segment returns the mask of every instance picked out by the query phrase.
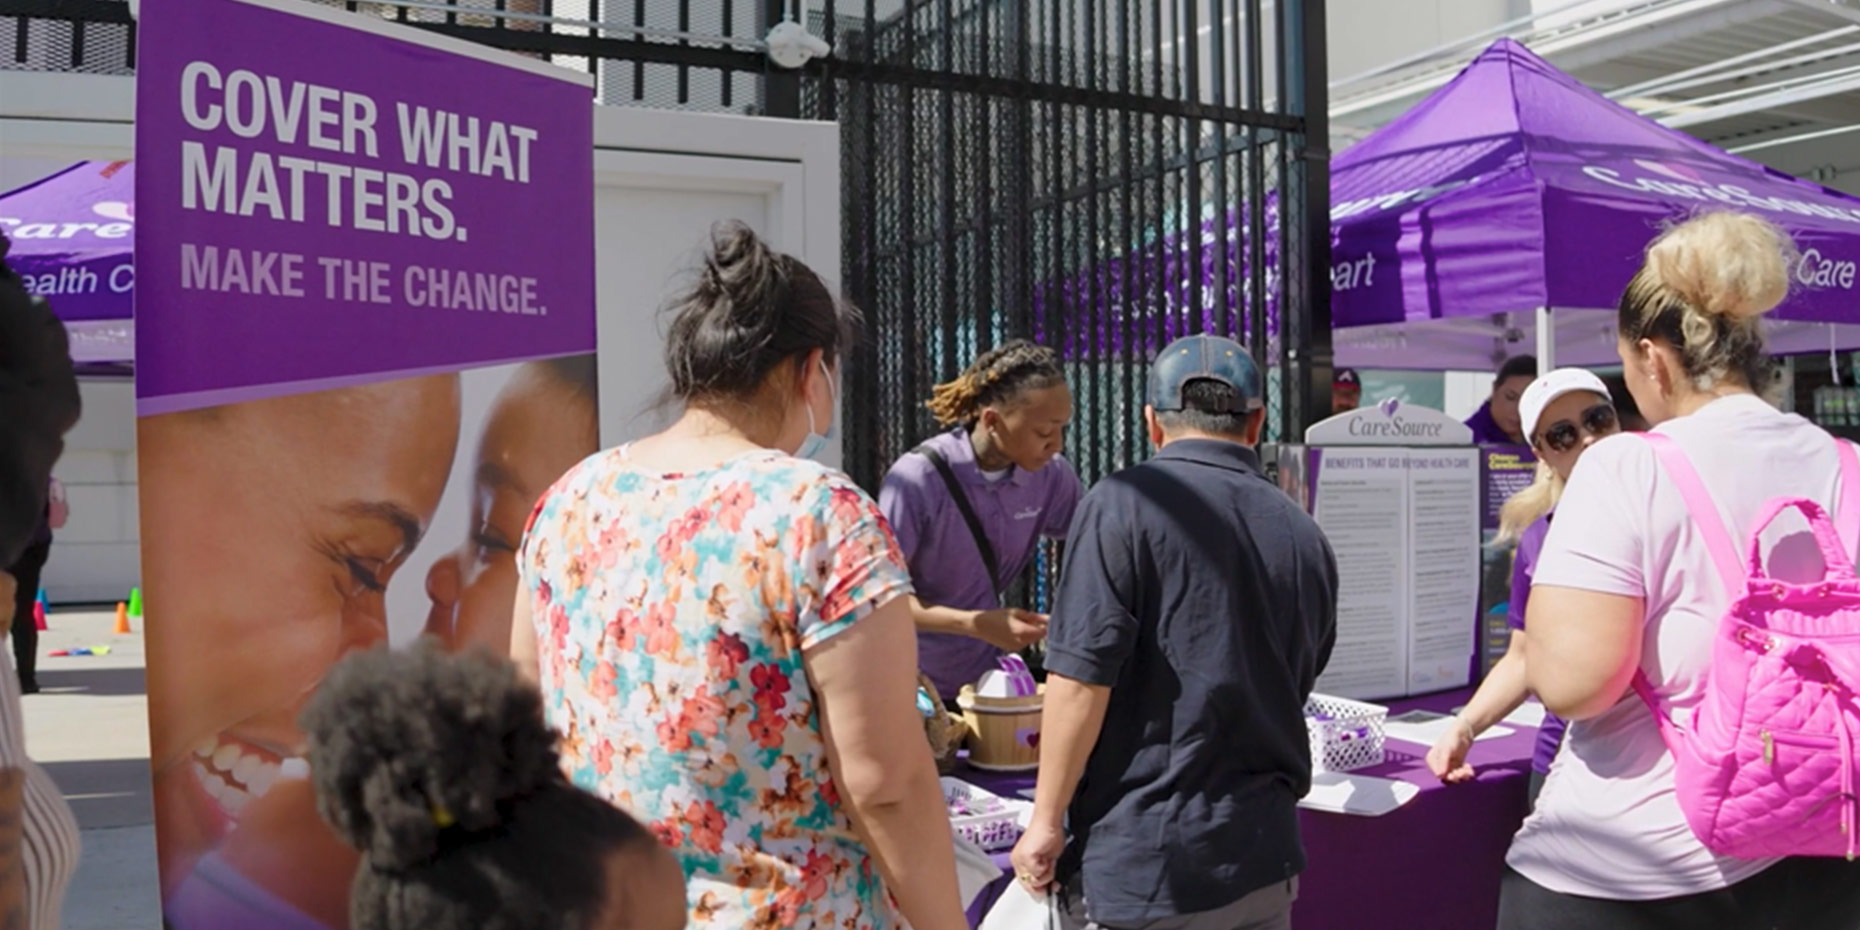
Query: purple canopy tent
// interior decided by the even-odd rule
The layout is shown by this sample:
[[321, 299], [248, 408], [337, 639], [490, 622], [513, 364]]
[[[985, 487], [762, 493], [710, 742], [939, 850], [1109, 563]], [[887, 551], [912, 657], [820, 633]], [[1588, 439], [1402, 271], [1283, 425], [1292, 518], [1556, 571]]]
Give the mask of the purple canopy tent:
[[71, 334], [72, 358], [80, 364], [125, 362], [133, 359], [133, 169], [130, 162], [84, 162], [0, 196], [0, 228], [12, 242], [7, 261], [32, 291], [46, 297]]
[[[1662, 224], [1706, 207], [1741, 209], [1769, 218], [1791, 232], [1802, 250], [1794, 293], [1769, 319], [1770, 346], [1781, 355], [1860, 346], [1860, 200], [1733, 156], [1616, 105], [1508, 39], [1493, 44], [1446, 86], [1336, 158], [1332, 166], [1332, 316], [1337, 365], [1368, 368], [1488, 370], [1505, 356], [1536, 350], [1546, 363], [1597, 365], [1615, 362], [1614, 304]], [[1180, 332], [1216, 329], [1216, 302], [1234, 309], [1234, 334], [1245, 334], [1247, 267], [1243, 228], [1232, 212], [1200, 223], [1200, 268], [1191, 270], [1189, 238], [1180, 231], [1040, 289], [1035, 315], [1043, 330], [1064, 324], [1065, 350], [1073, 358], [1149, 353]], [[1279, 233], [1276, 190], [1266, 200], [1265, 272], [1276, 274]], [[1276, 336], [1280, 313], [1268, 286], [1267, 329]], [[1197, 272], [1202, 286], [1197, 307], [1188, 282]], [[1552, 340], [1537, 340], [1539, 321], [1549, 321]], [[1222, 263], [1228, 270], [1225, 290], [1217, 281]], [[1227, 225], [1226, 250], [1219, 248], [1221, 224]]]
[[[1765, 216], [1791, 232], [1802, 250], [1791, 297], [1771, 316], [1771, 347], [1780, 354], [1860, 346], [1860, 217], [1860, 200], [1731, 155], [1617, 105], [1508, 39], [1493, 44], [1446, 86], [1339, 156], [1332, 165], [1332, 309], [1338, 364], [1365, 367], [1486, 369], [1497, 359], [1536, 346], [1545, 363], [1604, 364], [1614, 361], [1614, 305], [1662, 224], [1703, 208], [1732, 208]], [[1538, 341], [1536, 330], [1547, 319], [1555, 339]]]

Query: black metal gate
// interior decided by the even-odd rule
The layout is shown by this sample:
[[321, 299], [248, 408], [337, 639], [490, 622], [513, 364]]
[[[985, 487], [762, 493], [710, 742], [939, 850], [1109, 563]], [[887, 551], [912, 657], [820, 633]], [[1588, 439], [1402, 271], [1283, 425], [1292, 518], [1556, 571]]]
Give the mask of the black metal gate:
[[[837, 121], [842, 125], [845, 288], [869, 317], [868, 335], [847, 375], [846, 469], [873, 489], [892, 460], [934, 429], [922, 403], [935, 383], [956, 375], [978, 352], [1015, 335], [1037, 338], [1065, 354], [1079, 406], [1067, 450], [1088, 482], [1145, 456], [1140, 399], [1150, 356], [1172, 336], [1203, 331], [1232, 335], [1250, 347], [1271, 375], [1271, 437], [1294, 435], [1328, 408], [1329, 368], [1327, 141], [1324, 0], [824, 0], [463, 0], [454, 3], [327, 1], [599, 73], [604, 103], [722, 110]], [[0, 0], [0, 67], [127, 73], [133, 69], [133, 24], [122, 0]], [[769, 25], [795, 12], [836, 51], [796, 73], [773, 67], [756, 46]]]
[[1150, 356], [1173, 336], [1206, 331], [1235, 336], [1279, 375], [1272, 407], [1274, 435], [1303, 429], [1307, 404], [1293, 382], [1328, 382], [1327, 250], [1322, 1], [1203, 0], [1113, 3], [1084, 0], [912, 0], [890, 17], [870, 0], [848, 17], [831, 1], [818, 23], [836, 58], [803, 86], [803, 112], [841, 122], [847, 288], [868, 314], [871, 332], [849, 382], [848, 471], [868, 486], [935, 427], [922, 405], [934, 383], [954, 376], [978, 353], [1010, 336], [1035, 337], [1065, 355], [1079, 408], [1067, 450], [1087, 482], [1143, 458], [1142, 395]]

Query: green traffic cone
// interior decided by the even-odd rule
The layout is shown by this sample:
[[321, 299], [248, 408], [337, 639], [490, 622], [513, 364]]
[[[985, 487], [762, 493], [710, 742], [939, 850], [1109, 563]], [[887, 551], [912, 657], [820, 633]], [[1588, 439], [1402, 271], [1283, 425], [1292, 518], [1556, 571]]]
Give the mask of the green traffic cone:
[[143, 616], [143, 598], [139, 587], [133, 588], [128, 603], [128, 616], [139, 619]]

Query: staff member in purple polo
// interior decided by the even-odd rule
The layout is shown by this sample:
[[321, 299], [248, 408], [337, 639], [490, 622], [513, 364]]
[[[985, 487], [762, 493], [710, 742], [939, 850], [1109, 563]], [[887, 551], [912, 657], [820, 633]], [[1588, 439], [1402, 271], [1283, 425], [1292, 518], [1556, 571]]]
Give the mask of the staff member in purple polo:
[[[1464, 759], [1478, 735], [1520, 706], [1528, 694], [1525, 671], [1525, 616], [1536, 563], [1548, 532], [1553, 510], [1578, 459], [1593, 442], [1620, 430], [1620, 421], [1605, 383], [1591, 372], [1573, 367], [1554, 370], [1529, 384], [1519, 402], [1522, 427], [1539, 460], [1534, 483], [1510, 498], [1502, 509], [1499, 542], [1517, 541], [1507, 620], [1512, 630], [1509, 646], [1451, 728], [1439, 738], [1426, 757], [1430, 769], [1447, 784], [1471, 780], [1474, 772]], [[1534, 756], [1529, 792], [1533, 803], [1559, 747], [1566, 723], [1546, 713]]]
[[1526, 433], [1520, 421], [1520, 399], [1523, 391], [1537, 377], [1538, 367], [1535, 356], [1523, 355], [1506, 360], [1495, 376], [1490, 397], [1464, 424], [1473, 431], [1475, 444], [1506, 444], [1519, 445], [1527, 443]]
[[896, 461], [883, 481], [879, 502], [908, 562], [916, 592], [912, 605], [919, 636], [919, 664], [946, 699], [987, 672], [1001, 655], [1043, 639], [1047, 618], [1031, 611], [1003, 606], [1000, 591], [1027, 566], [1041, 538], [1063, 538], [1083, 489], [1074, 468], [1059, 454], [1074, 405], [1058, 358], [1049, 348], [1014, 339], [982, 355], [956, 380], [937, 386], [927, 406], [942, 424], [952, 427]]

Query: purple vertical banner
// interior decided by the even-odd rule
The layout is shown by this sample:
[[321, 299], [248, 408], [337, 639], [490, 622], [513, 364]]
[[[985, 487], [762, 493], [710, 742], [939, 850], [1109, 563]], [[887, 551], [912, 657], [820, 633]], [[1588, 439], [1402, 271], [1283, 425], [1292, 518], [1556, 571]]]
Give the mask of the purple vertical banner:
[[584, 74], [312, 4], [250, 0], [152, 0], [139, 25], [136, 126], [138, 404], [144, 415], [498, 361], [590, 351], [594, 337], [591, 85]]
[[1475, 659], [1475, 678], [1482, 677], [1509, 648], [1510, 632], [1506, 615], [1509, 603], [1513, 545], [1497, 545], [1503, 505], [1515, 494], [1530, 486], [1534, 478], [1537, 461], [1529, 446], [1481, 445], [1481, 499], [1483, 555], [1482, 559], [1480, 649]]
[[164, 925], [179, 930], [348, 927], [348, 891], [360, 857], [318, 815], [298, 716], [330, 671], [348, 653], [433, 636], [452, 648], [507, 648], [516, 584], [515, 552], [537, 497], [597, 445], [591, 79], [582, 73], [301, 0], [143, 0], [138, 32], [134, 258], [140, 490], [152, 768]]

